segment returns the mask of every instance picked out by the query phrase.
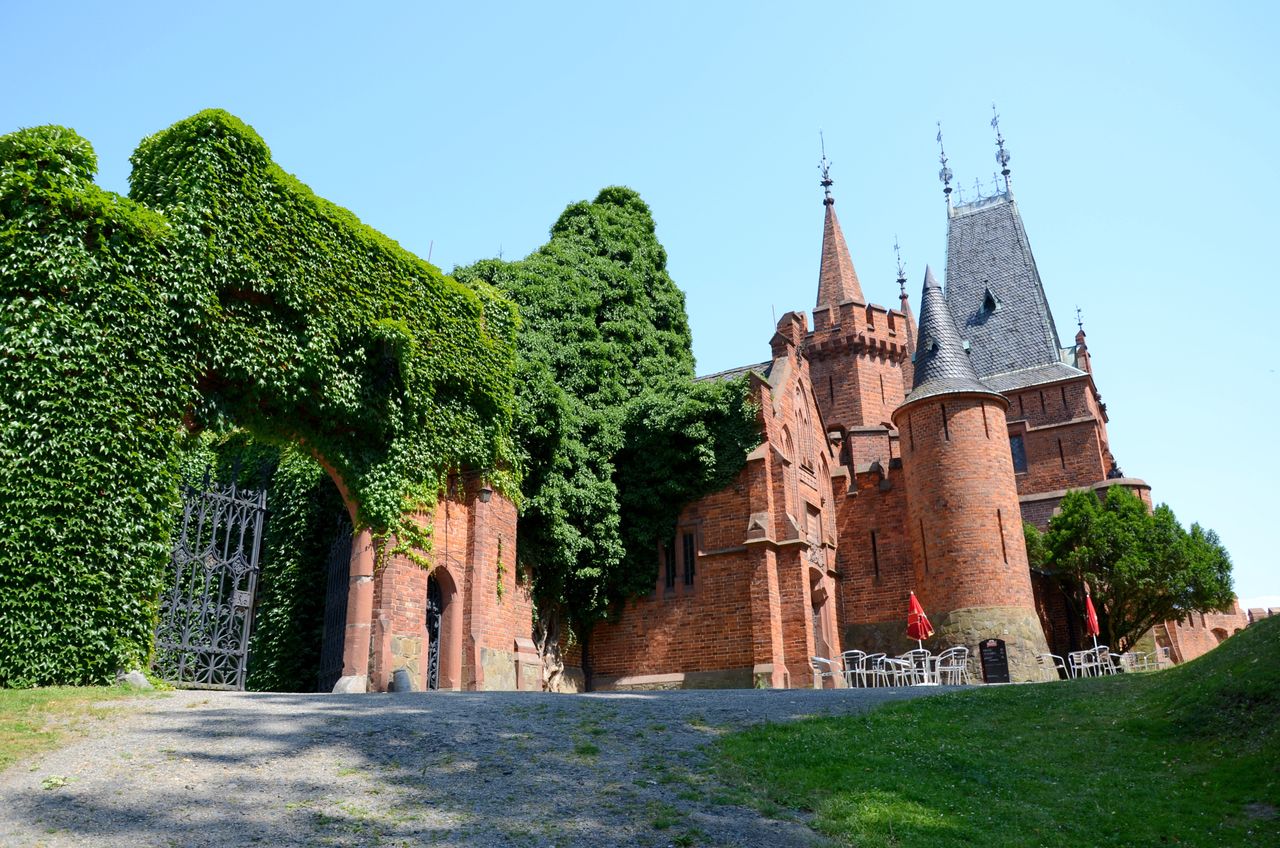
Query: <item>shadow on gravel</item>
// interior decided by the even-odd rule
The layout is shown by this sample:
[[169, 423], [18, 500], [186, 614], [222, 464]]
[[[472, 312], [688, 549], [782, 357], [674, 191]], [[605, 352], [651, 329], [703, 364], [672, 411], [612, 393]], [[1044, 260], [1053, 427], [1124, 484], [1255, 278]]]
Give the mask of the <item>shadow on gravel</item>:
[[770, 820], [735, 805], [701, 773], [701, 746], [719, 734], [764, 720], [784, 720], [819, 713], [851, 713], [922, 692], [732, 692], [565, 696], [510, 693], [419, 693], [360, 696], [182, 693], [156, 706], [119, 740], [128, 750], [99, 751], [99, 760], [63, 788], [42, 791], [39, 774], [32, 773], [29, 788], [7, 793], [8, 820], [23, 822], [54, 845], [465, 845], [488, 846], [595, 845], [810, 845], [816, 837], [800, 823]]

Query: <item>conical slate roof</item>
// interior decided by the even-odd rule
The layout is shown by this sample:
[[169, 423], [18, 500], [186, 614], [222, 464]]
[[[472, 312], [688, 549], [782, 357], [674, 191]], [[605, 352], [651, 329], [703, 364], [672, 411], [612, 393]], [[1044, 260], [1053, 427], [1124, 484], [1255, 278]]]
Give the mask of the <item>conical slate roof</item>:
[[834, 209], [834, 199], [827, 197], [825, 203], [825, 214], [819, 285], [816, 307], [821, 308], [826, 306], [835, 307], [848, 301], [866, 302]]
[[913, 362], [914, 374], [913, 387], [904, 402], [910, 402], [932, 396], [956, 393], [980, 393], [1000, 396], [979, 380], [946, 302], [941, 288], [930, 268], [926, 266]]

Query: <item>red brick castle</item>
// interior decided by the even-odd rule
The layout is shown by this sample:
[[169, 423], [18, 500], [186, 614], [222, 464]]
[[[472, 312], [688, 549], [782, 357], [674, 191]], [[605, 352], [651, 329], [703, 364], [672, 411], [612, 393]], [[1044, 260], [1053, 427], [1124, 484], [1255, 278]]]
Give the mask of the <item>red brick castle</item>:
[[1053, 646], [1060, 652], [1079, 640], [1079, 628], [1061, 595], [1029, 570], [1021, 523], [1025, 520], [1044, 527], [1066, 490], [1125, 485], [1149, 502], [1149, 486], [1119, 473], [1108, 442], [1106, 409], [1096, 386], [1082, 328], [1071, 345], [1062, 346], [1008, 178], [991, 196], [953, 205], [944, 159], [948, 216], [947, 289], [926, 269], [917, 325], [900, 272], [898, 309], [874, 305], [865, 296], [836, 215], [830, 177], [824, 167], [824, 224], [817, 296], [812, 322], [801, 312], [789, 312], [779, 321], [768, 361], [704, 378], [721, 379], [749, 374], [761, 411], [764, 439], [733, 486], [690, 504], [682, 512], [676, 537], [658, 546], [659, 576], [650, 595], [628, 602], [616, 619], [597, 627], [591, 639], [593, 683], [596, 688], [815, 685], [810, 656], [832, 657], [850, 648], [898, 652], [914, 646], [904, 634], [909, 592], [914, 590], [937, 627], [931, 646], [976, 645], [991, 636], [1006, 641], [1013, 680], [1042, 679], [1034, 655]]

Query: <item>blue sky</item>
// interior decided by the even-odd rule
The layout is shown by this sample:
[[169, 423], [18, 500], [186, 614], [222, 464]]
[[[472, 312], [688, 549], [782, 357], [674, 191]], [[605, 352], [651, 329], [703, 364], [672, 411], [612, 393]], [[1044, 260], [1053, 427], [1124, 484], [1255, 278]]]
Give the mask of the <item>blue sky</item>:
[[445, 270], [488, 256], [520, 257], [540, 245], [563, 206], [615, 183], [637, 188], [653, 208], [673, 276], [686, 293], [701, 373], [766, 359], [774, 314], [813, 307], [821, 234], [818, 133], [824, 131], [841, 221], [868, 298], [896, 304], [893, 238], [899, 238], [915, 298], [926, 264], [945, 267], [945, 212], [937, 176], [936, 121], [941, 120], [952, 168], [962, 189], [992, 178], [991, 103], [997, 101], [1010, 151], [1013, 185], [1064, 342], [1082, 308], [1098, 385], [1109, 408], [1111, 446], [1126, 474], [1145, 478], [1182, 519], [1217, 529], [1233, 555], [1240, 597], [1280, 605], [1271, 493], [1280, 477], [1276, 393], [1280, 302], [1271, 248], [1277, 224], [1280, 6], [1271, 3], [879, 4], [648, 3], [613, 9], [614, 4], [382, 3], [49, 4], [5, 2], [0, 131], [46, 123], [69, 125], [94, 142], [105, 188], [126, 191], [129, 154], [141, 138], [207, 106], [225, 107], [258, 129], [283, 168]]

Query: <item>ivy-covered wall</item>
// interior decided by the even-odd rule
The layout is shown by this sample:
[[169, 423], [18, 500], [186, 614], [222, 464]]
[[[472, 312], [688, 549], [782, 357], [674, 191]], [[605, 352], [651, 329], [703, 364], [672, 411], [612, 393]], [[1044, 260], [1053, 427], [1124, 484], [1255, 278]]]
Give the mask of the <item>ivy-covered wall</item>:
[[102, 682], [150, 650], [155, 602], [166, 561], [176, 498], [177, 455], [172, 447], [178, 423], [192, 396], [193, 380], [200, 354], [191, 325], [202, 310], [199, 285], [175, 256], [174, 233], [162, 217], [93, 185], [97, 159], [89, 143], [68, 129], [44, 126], [0, 137], [0, 686]]
[[431, 508], [448, 468], [484, 469], [495, 489], [519, 494], [511, 433], [518, 320], [514, 305], [484, 282], [461, 285], [313, 193], [273, 163], [266, 146], [253, 130], [225, 112], [209, 109], [143, 141], [133, 158], [131, 202], [94, 186], [96, 162], [89, 143], [65, 128], [43, 127], [0, 138], [0, 531], [0, 686], [99, 681], [145, 658], [176, 505], [180, 424], [224, 430], [237, 424], [268, 445], [297, 445], [335, 470], [357, 505], [360, 524], [407, 547], [431, 544], [409, 515]]

